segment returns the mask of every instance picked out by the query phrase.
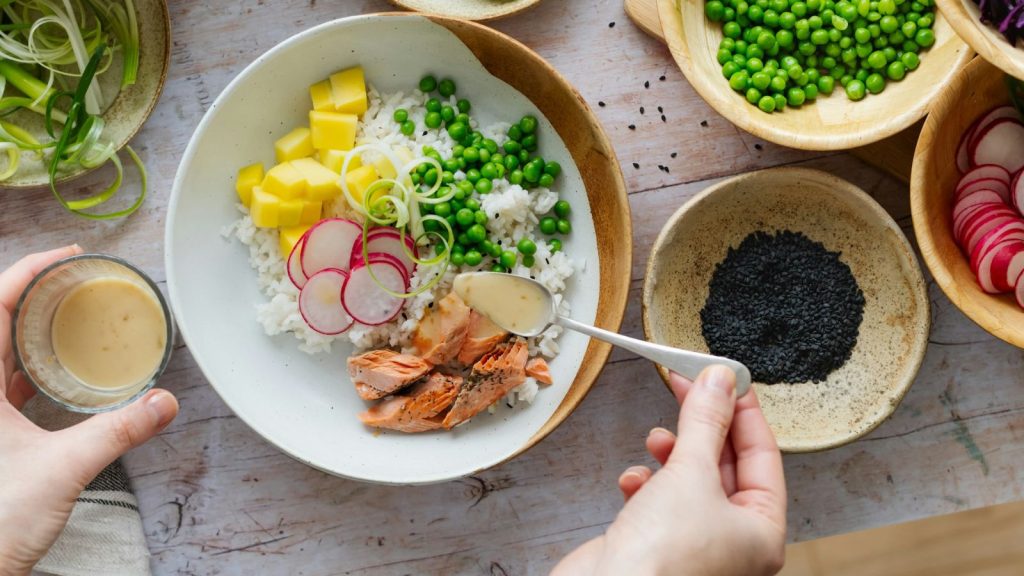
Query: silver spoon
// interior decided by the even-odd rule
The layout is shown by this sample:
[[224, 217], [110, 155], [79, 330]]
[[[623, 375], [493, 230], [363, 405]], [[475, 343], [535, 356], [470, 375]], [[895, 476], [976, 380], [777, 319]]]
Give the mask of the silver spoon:
[[628, 350], [692, 380], [706, 367], [715, 364], [725, 365], [735, 371], [737, 397], [743, 396], [751, 386], [750, 371], [741, 363], [727, 358], [675, 348], [632, 338], [582, 323], [557, 313], [552, 294], [544, 285], [532, 279], [510, 274], [487, 272], [470, 272], [456, 276], [454, 290], [468, 305], [487, 317], [504, 330], [525, 337], [535, 337], [553, 323]]

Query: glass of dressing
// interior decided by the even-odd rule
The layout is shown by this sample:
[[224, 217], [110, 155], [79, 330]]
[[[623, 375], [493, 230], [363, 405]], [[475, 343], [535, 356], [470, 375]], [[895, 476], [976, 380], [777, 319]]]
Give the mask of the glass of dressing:
[[96, 254], [83, 254], [63, 259], [47, 267], [32, 280], [16, 305], [12, 327], [12, 340], [18, 367], [39, 392], [71, 411], [87, 413], [106, 412], [128, 404], [151, 389], [168, 364], [174, 341], [173, 321], [168, 305], [154, 282], [134, 266], [116, 257]]

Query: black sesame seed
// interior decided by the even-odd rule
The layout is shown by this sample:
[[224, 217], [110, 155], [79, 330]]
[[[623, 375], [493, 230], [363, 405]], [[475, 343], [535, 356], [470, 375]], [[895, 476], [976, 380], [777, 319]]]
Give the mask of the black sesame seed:
[[645, 113], [645, 109], [642, 105], [639, 109], [640, 114], [643, 115]]
[[645, 81], [644, 84], [645, 89], [649, 89], [650, 85], [650, 83], [649, 81]]
[[759, 143], [755, 143], [754, 148], [759, 151], [763, 149], [763, 146]]
[[635, 130], [636, 128], [637, 127], [633, 124], [630, 124], [628, 127], [629, 130]]
[[666, 81], [666, 77], [665, 75], [661, 75], [659, 78], [659, 81]]
[[670, 155], [670, 157], [674, 159], [675, 158], [679, 155], [678, 154], [677, 152], [672, 152]]
[[658, 106], [657, 109], [659, 113], [663, 113], [664, 111], [662, 106]]
[[700, 123], [701, 128], [702, 127], [706, 127], [708, 126], [708, 122], [706, 120], [702, 120]]
[[849, 359], [857, 340], [865, 303], [864, 295], [850, 269], [840, 258], [840, 253], [827, 250], [824, 245], [796, 232], [780, 231], [774, 234], [760, 231], [747, 236], [737, 248], [730, 248], [725, 258], [715, 269], [709, 287], [709, 294], [701, 313], [702, 333], [711, 353], [732, 358], [745, 364], [751, 371], [754, 380], [768, 384], [782, 383], [820, 382]]
[[611, 22], [609, 22], [608, 27], [613, 29], [616, 23], [613, 21]]
[[663, 113], [661, 116], [662, 123], [667, 122], [666, 116]]
[[599, 101], [598, 103], [599, 107], [605, 107], [606, 105], [607, 104], [603, 101]]
[[632, 163], [632, 164], [635, 169], [639, 169], [640, 167], [639, 163], [635, 162]]

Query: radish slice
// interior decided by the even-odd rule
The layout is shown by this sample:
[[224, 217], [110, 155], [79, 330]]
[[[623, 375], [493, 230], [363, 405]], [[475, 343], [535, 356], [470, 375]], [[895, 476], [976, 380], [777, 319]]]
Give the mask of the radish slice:
[[334, 269], [325, 269], [310, 277], [301, 291], [298, 299], [299, 309], [302, 316], [311, 329], [321, 334], [328, 335], [338, 335], [348, 330], [354, 324], [353, 320], [342, 305], [341, 298], [342, 289], [348, 277], [345, 271]]
[[957, 201], [967, 195], [980, 190], [990, 190], [996, 192], [1005, 203], [1009, 203], [1010, 199], [1010, 189], [1009, 182], [993, 178], [988, 178], [965, 183], [957, 189], [955, 197]]
[[975, 244], [974, 249], [970, 252], [971, 256], [971, 268], [977, 274], [981, 261], [991, 250], [996, 245], [1006, 241], [1024, 240], [1024, 221], [1017, 221], [1003, 224], [985, 234], [983, 238]]
[[1024, 217], [1024, 178], [1022, 178], [1024, 171], [1020, 171], [1015, 177], [1011, 185], [1011, 190], [1013, 199], [1012, 203], [1019, 213]]
[[[416, 264], [403, 247], [401, 234], [395, 228], [375, 228], [367, 234], [368, 253], [389, 254], [398, 260], [410, 279], [416, 269]], [[353, 249], [351, 262], [353, 266], [363, 260], [363, 249], [362, 238], [361, 235]], [[405, 236], [405, 247], [419, 259], [419, 253], [411, 237]]]
[[954, 207], [954, 219], [965, 211], [969, 207], [985, 204], [991, 204], [1005, 206], [1001, 196], [997, 192], [989, 190], [978, 190], [962, 197], [958, 199]]
[[[993, 294], [1003, 292], [1001, 285], [995, 278], [995, 270], [993, 266], [997, 259], [1011, 258], [1018, 253], [1024, 250], [1024, 241], [1018, 240], [1011, 240], [996, 244], [987, 251], [980, 261], [977, 273], [979, 284], [985, 292]], [[1005, 268], [1003, 272], [1005, 275]]]
[[977, 143], [980, 136], [990, 125], [999, 120], [1004, 119], [1014, 119], [1018, 121], [1024, 121], [1015, 107], [1011, 105], [1004, 105], [993, 108], [975, 121], [971, 137], [969, 143], [969, 150], [973, 150]]
[[1006, 169], [1001, 166], [993, 164], [987, 164], [975, 167], [963, 175], [958, 184], [958, 191], [965, 184], [976, 180], [989, 179], [997, 179], [1009, 185], [1012, 175]]
[[983, 164], [997, 164], [1013, 174], [1024, 167], [1024, 125], [1018, 119], [1004, 118], [993, 122], [985, 128], [981, 128], [974, 147], [971, 151], [971, 160], [975, 166]]
[[965, 251], [969, 254], [985, 236], [989, 232], [1002, 226], [1007, 223], [1021, 220], [1013, 215], [1005, 215], [1003, 216], [994, 216], [980, 223], [969, 231], [965, 237]]
[[350, 266], [350, 256], [354, 244], [362, 232], [362, 227], [357, 223], [351, 220], [334, 218], [321, 221], [306, 232], [307, 239], [303, 245], [301, 256], [301, 266], [303, 271], [308, 278], [312, 278], [318, 272], [329, 269], [348, 271]]
[[969, 236], [969, 230], [985, 218], [993, 216], [1015, 216], [1016, 212], [1007, 206], [1000, 204], [981, 204], [964, 209], [954, 220], [954, 237], [962, 244], [965, 239]]
[[[397, 316], [405, 304], [405, 299], [396, 297], [384, 291], [378, 281], [393, 292], [404, 293], [407, 288], [407, 281], [403, 267], [390, 259], [381, 258], [377, 259], [371, 257], [369, 263], [360, 263], [353, 267], [342, 289], [342, 304], [350, 316], [362, 324], [373, 326], [386, 323]], [[376, 282], [370, 274], [371, 266]]]
[[1015, 284], [1024, 268], [1024, 242], [1005, 244], [994, 257], [991, 267], [991, 280], [994, 287], [1001, 292], [1010, 292], [1014, 290]]
[[1017, 303], [1021, 308], [1024, 308], [1024, 273], [1022, 273], [1016, 281], [1015, 288], [1015, 295]]
[[296, 288], [302, 289], [308, 279], [301, 267], [301, 253], [308, 234], [304, 234], [292, 249], [288, 257], [286, 269], [288, 277]]

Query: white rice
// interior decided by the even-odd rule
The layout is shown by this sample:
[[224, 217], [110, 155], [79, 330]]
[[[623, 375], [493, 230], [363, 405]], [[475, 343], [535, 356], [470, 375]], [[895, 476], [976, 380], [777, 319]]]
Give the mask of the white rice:
[[[356, 325], [340, 336], [324, 336], [309, 328], [298, 312], [298, 291], [286, 276], [286, 255], [280, 254], [278, 230], [255, 228], [245, 206], [239, 205], [242, 216], [222, 231], [226, 238], [235, 238], [249, 247], [251, 267], [257, 272], [257, 283], [268, 300], [256, 306], [256, 318], [269, 336], [290, 332], [299, 340], [299, 349], [309, 354], [329, 352], [334, 341], [341, 339], [351, 342], [358, 351], [386, 346], [407, 349], [414, 331], [429, 305], [450, 292], [454, 277], [461, 272], [481, 270], [485, 266], [450, 268], [434, 287], [410, 299], [400, 315], [393, 321], [380, 326]], [[519, 263], [511, 272], [536, 279], [553, 292], [560, 314], [569, 314], [570, 308], [562, 294], [574, 271], [574, 262], [563, 252], [552, 253], [545, 240], [537, 232], [539, 217], [549, 212], [558, 198], [557, 192], [542, 187], [529, 191], [504, 179], [495, 181], [491, 192], [480, 197], [481, 207], [488, 216], [487, 228], [491, 239], [506, 247], [515, 246], [523, 237], [533, 240], [537, 247], [534, 266], [529, 268]], [[370, 87], [368, 108], [359, 125], [356, 144], [380, 144], [395, 148], [402, 146], [421, 157], [424, 146], [430, 146], [444, 157], [449, 157], [455, 144], [445, 130], [424, 130], [426, 96], [419, 92], [381, 95]], [[552, 359], [560, 352], [557, 340], [563, 329], [553, 325], [539, 336], [529, 340], [530, 356], [542, 355]], [[516, 398], [531, 403], [538, 390], [537, 382], [530, 378], [505, 400], [513, 406]], [[392, 115], [397, 108], [405, 108], [418, 128], [414, 134], [407, 136], [401, 133]], [[499, 123], [480, 129], [472, 119], [472, 126], [501, 145], [506, 139], [507, 123]], [[433, 279], [440, 267], [421, 267], [412, 275], [411, 284], [414, 289]], [[353, 218], [352, 214], [344, 199], [340, 199], [326, 209], [326, 215]], [[364, 162], [373, 162], [371, 152], [364, 155]], [[448, 103], [455, 108], [457, 100], [452, 96]], [[461, 179], [466, 176], [459, 171], [455, 178]]]

